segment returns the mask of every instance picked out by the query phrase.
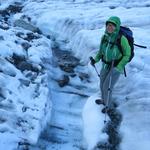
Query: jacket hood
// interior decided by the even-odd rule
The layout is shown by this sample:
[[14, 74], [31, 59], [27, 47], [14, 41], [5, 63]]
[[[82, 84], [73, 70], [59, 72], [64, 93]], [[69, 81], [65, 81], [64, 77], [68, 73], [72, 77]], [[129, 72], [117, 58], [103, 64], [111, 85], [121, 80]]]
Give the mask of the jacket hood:
[[118, 34], [120, 29], [121, 22], [119, 17], [115, 16], [111, 16], [106, 22], [106, 26], [109, 22], [115, 24], [116, 28], [115, 30], [116, 34]]

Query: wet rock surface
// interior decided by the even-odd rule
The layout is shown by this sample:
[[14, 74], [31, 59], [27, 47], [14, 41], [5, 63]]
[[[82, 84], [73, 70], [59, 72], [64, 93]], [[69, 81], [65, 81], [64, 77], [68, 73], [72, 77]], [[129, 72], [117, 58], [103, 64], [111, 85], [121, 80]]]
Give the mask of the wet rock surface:
[[79, 63], [80, 60], [74, 56], [73, 55], [70, 51], [62, 50], [59, 49], [59, 47], [53, 47], [52, 52], [53, 50], [53, 55], [55, 59], [55, 63], [57, 63], [57, 64], [61, 69], [62, 70], [69, 73], [73, 73], [74, 72], [74, 68], [81, 63]]
[[24, 29], [29, 30], [33, 32], [36, 32], [41, 33], [41, 31], [39, 30], [40, 29], [34, 26], [30, 23], [25, 21], [26, 20], [20, 19], [17, 20], [15, 20], [14, 25], [15, 26], [20, 27]]
[[[106, 122], [106, 123], [104, 131], [105, 132], [107, 133], [109, 137], [108, 139], [108, 143], [99, 143], [97, 147], [98, 148], [101, 150], [119, 150], [119, 145], [121, 142], [121, 137], [119, 132], [118, 132], [120, 124], [122, 120], [122, 116], [120, 112], [117, 109], [117, 107], [114, 107], [110, 109], [110, 111], [109, 109], [107, 113], [110, 119], [110, 121]], [[114, 105], [116, 106], [115, 103]]]
[[[61, 48], [57, 42], [58, 41], [53, 41], [55, 46], [56, 47], [52, 47], [53, 60], [49, 63], [52, 65], [49, 70], [50, 74], [54, 71], [54, 73], [48, 78], [51, 78], [49, 82], [51, 81], [51, 80], [57, 84], [58, 84], [59, 88], [57, 89], [50, 87], [51, 88], [52, 95], [58, 95], [58, 97], [53, 99], [52, 97], [52, 101], [53, 105], [51, 122], [41, 135], [38, 143], [34, 146], [29, 146], [29, 150], [31, 148], [38, 150], [49, 148], [50, 149], [59, 149], [61, 147], [65, 147], [65, 144], [69, 144], [73, 147], [69, 149], [82, 149], [82, 123], [81, 112], [82, 108], [84, 105], [85, 101], [83, 101], [79, 98], [85, 99], [83, 98], [87, 99], [88, 95], [87, 95], [82, 91], [87, 88], [85, 83], [88, 82], [89, 78], [88, 74], [81, 70], [77, 70], [76, 68], [78, 67], [82, 67], [79, 59], [75, 57], [71, 51], [65, 49], [61, 49]], [[76, 79], [78, 79], [77, 85], [72, 82]], [[66, 98], [61, 98], [61, 94], [65, 95]], [[60, 122], [61, 118], [64, 121]]]
[[14, 14], [19, 13], [21, 12], [23, 7], [21, 3], [17, 2], [16, 2], [13, 4], [9, 5], [6, 9], [2, 10], [0, 10], [0, 17], [3, 22], [1, 23], [0, 24], [0, 28], [4, 29], [5, 30], [9, 29], [8, 23], [9, 24], [10, 24], [9, 20], [10, 16]]
[[60, 87], [65, 87], [63, 86], [68, 85], [69, 81], [69, 77], [67, 75], [63, 75], [62, 79], [61, 79], [57, 81]]
[[41, 36], [37, 34], [32, 32], [29, 32], [25, 34], [21, 32], [17, 32], [19, 33], [16, 33], [16, 37], [17, 36], [23, 39], [28, 42], [30, 42], [35, 39], [39, 39], [40, 37]]

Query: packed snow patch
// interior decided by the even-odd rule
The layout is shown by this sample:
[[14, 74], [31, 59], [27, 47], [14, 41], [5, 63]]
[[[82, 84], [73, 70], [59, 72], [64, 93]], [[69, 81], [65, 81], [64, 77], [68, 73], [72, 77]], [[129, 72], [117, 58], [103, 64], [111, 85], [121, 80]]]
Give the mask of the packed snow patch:
[[105, 133], [103, 133], [104, 124], [104, 120], [105, 116], [101, 111], [103, 107], [103, 105], [97, 105], [95, 102], [95, 100], [101, 98], [97, 95], [96, 95], [89, 97], [83, 109], [82, 118], [83, 116], [83, 121], [84, 137], [85, 143], [87, 146], [88, 150], [92, 150], [98, 143], [99, 142], [103, 142], [107, 141], [108, 137], [109, 136]]

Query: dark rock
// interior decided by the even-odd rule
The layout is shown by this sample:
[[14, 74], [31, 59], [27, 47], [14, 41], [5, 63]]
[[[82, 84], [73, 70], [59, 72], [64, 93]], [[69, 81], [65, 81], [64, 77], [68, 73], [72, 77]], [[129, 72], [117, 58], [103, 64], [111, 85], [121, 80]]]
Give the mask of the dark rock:
[[9, 14], [7, 10], [0, 10], [0, 15], [3, 17], [9, 16]]
[[28, 16], [24, 14], [25, 15], [22, 15], [20, 19], [25, 20], [28, 22], [31, 22], [31, 17]]
[[[21, 12], [21, 11], [23, 7], [22, 5], [21, 7], [21, 3], [19, 3], [15, 2], [13, 5], [9, 5], [5, 10], [0, 10], [0, 16], [1, 16], [0, 20], [6, 21], [4, 22], [7, 23], [8, 23], [10, 16], [13, 14]], [[1, 23], [0, 28], [1, 28], [5, 30], [8, 30], [9, 29], [9, 25], [5, 25], [7, 24], [3, 25]]]
[[74, 77], [78, 76], [74, 73], [69, 75], [72, 77]]
[[83, 72], [79, 73], [79, 77], [83, 82], [83, 80], [87, 80], [89, 77], [90, 76], [86, 73], [81, 73]]
[[51, 36], [49, 35], [46, 36], [48, 37], [46, 38], [51, 39]]
[[22, 141], [18, 142], [17, 150], [18, 149], [25, 150], [29, 150], [29, 147], [30, 145], [28, 141], [24, 139], [24, 141]]
[[109, 6], [110, 9], [115, 9], [117, 7], [115, 6]]
[[15, 55], [17, 54], [13, 53], [12, 59], [15, 65], [16, 66], [22, 62], [23, 61], [25, 61], [25, 57], [23, 56]]
[[26, 37], [23, 39], [29, 41], [29, 42], [33, 40], [34, 39], [39, 39], [40, 37], [39, 36], [34, 34], [35, 33], [27, 33]]
[[24, 49], [27, 51], [31, 46], [28, 42], [24, 42], [21, 44], [23, 48]]
[[0, 124], [1, 124], [7, 121], [5, 117], [4, 119], [1, 115], [0, 120]]
[[24, 61], [21, 62], [16, 66], [19, 70], [24, 71], [25, 70], [29, 70], [37, 72], [39, 72], [39, 69], [35, 67], [33, 67], [33, 66], [30, 62]]
[[22, 85], [29, 86], [30, 85], [30, 81], [28, 80], [22, 79], [18, 79]]
[[21, 117], [18, 117], [16, 121], [16, 125], [21, 126], [25, 123], [28, 123], [28, 121]]
[[4, 21], [7, 22], [8, 22], [9, 16], [5, 16], [7, 17], [4, 17]]
[[119, 125], [122, 120], [122, 118], [121, 114], [117, 111], [115, 110], [117, 109], [110, 109], [110, 111], [108, 111], [108, 114], [110, 118], [113, 123], [114, 124]]
[[9, 13], [15, 13], [13, 14], [17, 13], [21, 12], [21, 11], [23, 7], [23, 6], [20, 5], [20, 3], [16, 3], [13, 5], [9, 5], [9, 7], [5, 10]]
[[[43, 34], [41, 30], [38, 28], [36, 28], [36, 32], [39, 34]], [[48, 39], [50, 39], [50, 36], [47, 36]]]
[[60, 69], [66, 72], [70, 73], [74, 73], [74, 66], [71, 64], [66, 64], [68, 63], [64, 64], [59, 64]]
[[22, 112], [26, 112], [29, 107], [23, 106], [22, 108]]
[[74, 68], [79, 64], [79, 59], [73, 56], [71, 52], [69, 51], [63, 51], [59, 50], [59, 47], [55, 47], [55, 49], [53, 49], [54, 56], [56, 57], [57, 62], [56, 62], [59, 66], [61, 69], [62, 70], [69, 73], [73, 73], [74, 72]]
[[32, 81], [34, 81], [37, 77], [38, 74], [35, 72], [30, 71], [24, 76], [26, 77]]
[[150, 7], [150, 4], [146, 4], [145, 7]]
[[60, 87], [62, 87], [66, 86], [69, 82], [69, 77], [66, 75], [65, 74], [61, 80], [58, 80], [58, 83]]
[[8, 24], [4, 23], [1, 23], [0, 26], [0, 28], [4, 30], [8, 30], [9, 28]]
[[16, 67], [17, 68], [22, 71], [27, 70], [39, 73], [39, 72], [41, 68], [38, 68], [40, 67], [33, 64], [32, 63], [27, 61], [24, 56], [19, 56], [15, 54], [13, 54], [12, 59], [13, 59], [13, 63]]
[[25, 36], [23, 32], [17, 32], [16, 35], [17, 36], [21, 38], [25, 38]]
[[[56, 41], [55, 43], [55, 39], [52, 43], [51, 47], [54, 53], [54, 55], [56, 55], [60, 52], [57, 51], [61, 51], [59, 49], [59, 45]], [[56, 50], [56, 51], [55, 52], [55, 50]]]
[[99, 142], [97, 145], [97, 148], [101, 150], [110, 150], [110, 144], [108, 143], [103, 143]]
[[17, 44], [19, 44], [19, 41], [15, 40], [14, 42]]
[[27, 62], [28, 61], [24, 61], [20, 62], [17, 66], [17, 68], [21, 70], [22, 71], [27, 70], [31, 70], [32, 68], [32, 64]]
[[33, 40], [34, 39], [39, 39], [41, 37], [37, 34], [35, 34], [31, 32], [26, 34], [27, 35], [23, 34], [25, 33], [19, 32], [15, 35], [23, 39], [28, 41], [29, 42]]

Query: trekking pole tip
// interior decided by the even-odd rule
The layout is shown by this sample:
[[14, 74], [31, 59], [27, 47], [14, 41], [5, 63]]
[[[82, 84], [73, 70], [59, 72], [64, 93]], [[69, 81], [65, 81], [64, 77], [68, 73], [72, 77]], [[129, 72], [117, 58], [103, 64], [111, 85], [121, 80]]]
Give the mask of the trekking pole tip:
[[104, 120], [104, 124], [108, 123], [106, 122], [108, 121]]

